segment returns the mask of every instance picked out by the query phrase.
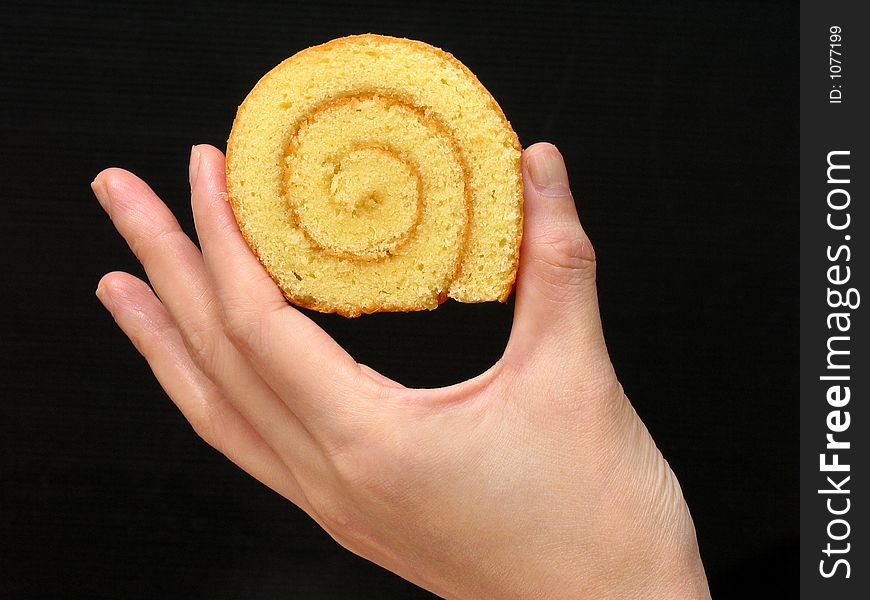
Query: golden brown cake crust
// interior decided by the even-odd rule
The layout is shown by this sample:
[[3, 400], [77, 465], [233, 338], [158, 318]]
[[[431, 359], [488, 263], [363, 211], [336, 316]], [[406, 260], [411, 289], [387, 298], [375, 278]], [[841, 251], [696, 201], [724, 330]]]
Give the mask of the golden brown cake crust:
[[[352, 303], [344, 305], [323, 302], [311, 296], [291, 293], [274, 274], [260, 255], [256, 241], [246, 226], [240, 203], [240, 197], [234, 193], [230, 171], [231, 160], [238, 147], [237, 126], [254, 94], [280, 72], [293, 66], [295, 62], [319, 53], [326, 54], [345, 45], [383, 43], [393, 45], [402, 45], [413, 51], [431, 54], [459, 70], [484, 93], [492, 110], [498, 117], [516, 154], [513, 165], [517, 183], [516, 195], [519, 206], [519, 222], [512, 246], [511, 267], [505, 277], [504, 290], [498, 298], [492, 298], [505, 303], [512, 291], [518, 267], [523, 226], [522, 221], [523, 198], [521, 160], [521, 145], [501, 107], [470, 69], [448, 52], [420, 41], [367, 33], [338, 38], [320, 45], [305, 49], [286, 59], [263, 76], [251, 91], [238, 109], [227, 144], [227, 176], [228, 198], [244, 238], [258, 260], [272, 277], [286, 298], [292, 303], [303, 308], [324, 312], [333, 312], [346, 317], [356, 317], [366, 313], [381, 312], [408, 312], [430, 308], [423, 304], [400, 307], [392, 306], [387, 303], [362, 304], [355, 307]], [[470, 190], [466, 184], [465, 191], [468, 224], [463, 237], [468, 238], [474, 225], [471, 204]], [[422, 109], [413, 105], [406, 97], [398, 93], [386, 94], [378, 93], [422, 113]], [[458, 274], [465, 249], [464, 244], [455, 261], [454, 277]], [[458, 143], [446, 126], [440, 124], [436, 117], [434, 121], [446, 131], [447, 137], [454, 145]], [[447, 289], [438, 294], [437, 303], [442, 304], [449, 296]], [[348, 101], [358, 99], [361, 94], [355, 93]], [[282, 189], [286, 189], [286, 178], [281, 183]], [[305, 228], [300, 228], [313, 243]], [[298, 222], [298, 216], [294, 208], [292, 213]], [[463, 171], [468, 172], [463, 158]], [[415, 218], [415, 224], [419, 223], [419, 213]], [[370, 258], [369, 261], [378, 261], [382, 258]], [[464, 157], [463, 152], [456, 152], [459, 157]], [[434, 115], [426, 115], [431, 120]], [[297, 129], [302, 125], [297, 123]]]

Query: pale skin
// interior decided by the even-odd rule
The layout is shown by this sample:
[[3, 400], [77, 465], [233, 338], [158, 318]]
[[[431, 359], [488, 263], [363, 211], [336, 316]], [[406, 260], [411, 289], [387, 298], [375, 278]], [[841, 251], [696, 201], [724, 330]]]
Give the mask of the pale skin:
[[524, 151], [525, 219], [512, 332], [501, 359], [486, 372], [463, 383], [439, 389], [410, 389], [353, 360], [325, 331], [288, 303], [243, 240], [226, 198], [224, 154], [212, 146], [194, 146], [190, 166], [192, 207], [202, 251], [183, 233], [172, 213], [143, 181], [121, 168], [102, 171], [91, 185], [99, 201], [144, 267], [151, 286], [127, 273], [111, 272], [100, 280], [96, 294], [147, 361], [160, 383], [199, 435], [244, 470], [306, 512], [344, 547], [443, 597], [460, 599], [561, 598], [710, 598], [692, 520], [676, 478], [621, 389], [607, 353], [598, 312], [593, 248], [579, 221], [561, 154], [551, 144], [535, 144]]

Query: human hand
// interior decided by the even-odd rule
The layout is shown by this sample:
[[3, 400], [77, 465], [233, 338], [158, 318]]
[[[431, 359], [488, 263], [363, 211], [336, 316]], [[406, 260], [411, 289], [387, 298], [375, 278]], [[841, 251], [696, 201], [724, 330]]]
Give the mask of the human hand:
[[224, 157], [210, 145], [193, 147], [190, 168], [193, 213], [202, 251], [183, 233], [170, 211], [142, 181], [120, 168], [102, 171], [92, 185], [97, 198], [143, 265], [156, 294], [143, 281], [123, 272], [108, 273], [100, 282], [96, 294], [151, 367], [157, 379], [200, 436], [250, 474], [300, 507], [346, 548], [443, 597], [458, 598], [709, 598], [692, 522], [677, 481], [624, 394], [611, 365], [602, 334], [597, 304], [594, 251], [578, 220], [562, 158], [553, 146], [539, 143], [524, 152], [525, 219], [513, 330], [502, 358], [486, 372], [461, 384], [439, 389], [410, 389], [356, 362], [319, 327], [287, 302], [244, 242], [226, 198]]

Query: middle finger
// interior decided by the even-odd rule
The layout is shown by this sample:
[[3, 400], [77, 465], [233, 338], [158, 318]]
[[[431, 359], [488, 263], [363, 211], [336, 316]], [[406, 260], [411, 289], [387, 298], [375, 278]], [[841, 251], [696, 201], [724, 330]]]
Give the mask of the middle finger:
[[142, 264], [156, 292], [177, 324], [194, 359], [205, 373], [223, 390], [224, 394], [278, 454], [291, 462], [301, 461], [311, 467], [318, 454], [308, 433], [295, 416], [229, 341], [223, 332], [213, 289], [200, 252], [181, 229], [173, 214], [144, 181], [123, 169], [109, 169], [98, 175], [93, 185], [95, 193], [116, 227]]

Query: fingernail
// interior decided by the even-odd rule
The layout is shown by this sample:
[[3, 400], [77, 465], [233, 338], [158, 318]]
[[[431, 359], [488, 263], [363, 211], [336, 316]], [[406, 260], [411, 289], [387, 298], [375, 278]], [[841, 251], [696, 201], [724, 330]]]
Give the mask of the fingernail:
[[98, 284], [95, 294], [98, 299], [111, 314], [111, 308], [108, 295], [106, 292], [105, 288], [102, 284]]
[[540, 192], [566, 192], [569, 188], [568, 178], [565, 166], [561, 156], [553, 146], [534, 150], [528, 158], [528, 170], [533, 184]]
[[192, 145], [189, 166], [189, 181], [191, 190], [193, 190], [198, 174], [200, 163], [200, 158], [201, 154], [196, 145]]
[[108, 195], [105, 184], [98, 178], [91, 182], [91, 188], [95, 196], [102, 207], [102, 208], [108, 212]]

